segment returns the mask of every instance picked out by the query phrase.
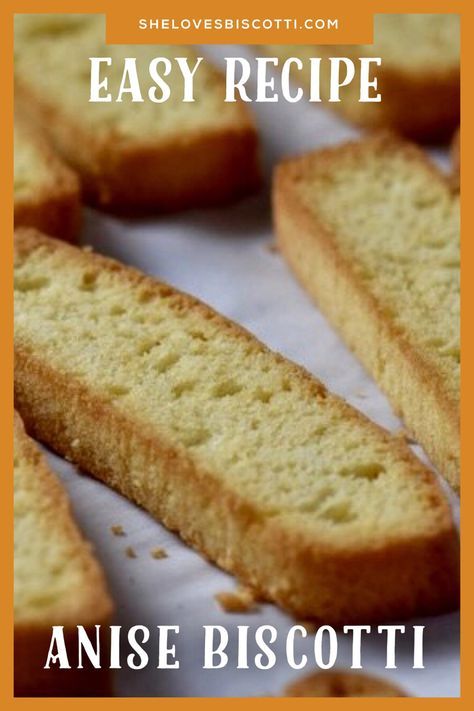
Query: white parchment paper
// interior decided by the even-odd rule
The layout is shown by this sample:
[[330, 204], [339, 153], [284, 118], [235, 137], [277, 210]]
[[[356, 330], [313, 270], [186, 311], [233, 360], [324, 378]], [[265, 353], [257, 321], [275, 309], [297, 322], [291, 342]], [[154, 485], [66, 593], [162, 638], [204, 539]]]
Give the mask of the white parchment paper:
[[[266, 344], [306, 367], [332, 389], [384, 427], [397, 431], [401, 426], [382, 393], [293, 278], [279, 254], [273, 250], [269, 190], [270, 168], [283, 156], [357, 136], [357, 132], [322, 107], [283, 103], [253, 104], [261, 134], [267, 183], [263, 193], [230, 207], [138, 220], [119, 220], [88, 210], [81, 242], [153, 274], [197, 296], [256, 334]], [[309, 655], [306, 671], [294, 671], [287, 664], [285, 652], [286, 633], [295, 621], [271, 604], [262, 604], [256, 612], [232, 615], [222, 611], [212, 596], [236, 587], [233, 579], [204, 560], [144, 512], [51, 454], [50, 461], [68, 489], [76, 516], [105, 569], [117, 608], [116, 622], [125, 628], [142, 623], [152, 630], [158, 625], [180, 625], [180, 633], [176, 640], [180, 670], [157, 670], [156, 650], [147, 668], [138, 672], [125, 668], [115, 674], [116, 694], [123, 696], [279, 696], [287, 683], [315, 669], [311, 635], [297, 647]], [[396, 670], [385, 670], [385, 636], [374, 631], [363, 638], [362, 659], [364, 670], [400, 684], [410, 694], [421, 696], [455, 696], [459, 694], [459, 614], [406, 622], [406, 632], [397, 645]], [[261, 624], [273, 624], [279, 632], [274, 646], [278, 662], [272, 670], [258, 670], [252, 665], [256, 645], [250, 645], [250, 670], [236, 670], [236, 625], [250, 625], [250, 635]], [[203, 625], [226, 625], [230, 637], [228, 666], [219, 670], [203, 670]], [[424, 670], [412, 670], [412, 624], [425, 624]], [[252, 56], [252, 49], [221, 45], [204, 49], [218, 61], [227, 56]], [[351, 639], [340, 633], [337, 668], [350, 665]], [[169, 558], [153, 560], [151, 549], [164, 546]], [[122, 524], [126, 537], [113, 536], [109, 527]], [[125, 547], [132, 546], [138, 556], [132, 560], [125, 555]], [[457, 517], [458, 500], [449, 494]], [[446, 163], [446, 154], [438, 150], [437, 159]]]

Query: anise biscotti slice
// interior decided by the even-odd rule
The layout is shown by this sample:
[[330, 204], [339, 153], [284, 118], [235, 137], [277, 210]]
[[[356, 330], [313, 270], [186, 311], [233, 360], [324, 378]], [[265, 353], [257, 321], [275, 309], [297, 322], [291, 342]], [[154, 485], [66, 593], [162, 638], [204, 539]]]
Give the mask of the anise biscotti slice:
[[389, 397], [394, 408], [455, 490], [459, 488], [460, 285], [459, 226], [459, 197], [452, 192], [448, 182], [417, 148], [389, 136], [375, 136], [362, 141], [311, 153], [284, 163], [277, 169], [274, 187], [274, 217], [281, 251], [298, 277]]
[[[102, 695], [110, 692], [109, 676], [105, 668], [97, 671], [85, 662], [82, 671], [73, 668], [77, 653], [76, 625], [84, 625], [95, 640], [94, 624], [108, 625], [112, 607], [103, 574], [88, 545], [80, 533], [72, 516], [67, 496], [33, 441], [26, 434], [20, 417], [15, 413], [14, 430], [14, 631], [15, 649], [15, 696], [87, 696]], [[51, 640], [52, 625], [63, 625], [66, 647], [72, 670], [58, 669], [57, 665], [44, 669]], [[101, 643], [106, 647], [106, 635]]]
[[237, 575], [261, 595], [302, 616], [313, 616], [335, 623], [376, 620], [444, 611], [458, 604], [458, 544], [448, 505], [433, 476], [407, 448], [335, 396], [304, 370], [265, 348], [251, 335], [195, 299], [113, 261], [44, 237], [33, 231], [21, 231], [16, 235], [15, 399], [32, 432], [51, 447], [143, 507], [216, 563]]
[[[294, 79], [305, 87], [310, 86], [309, 57], [322, 57], [321, 99], [328, 101], [328, 58], [333, 57], [347, 57], [355, 62], [356, 75], [353, 81], [341, 90], [341, 101], [325, 104], [347, 119], [365, 128], [390, 128], [408, 137], [425, 142], [447, 141], [460, 121], [460, 38], [459, 15], [451, 14], [380, 14], [374, 16], [374, 43], [369, 45], [265, 45], [265, 52], [284, 60], [292, 56], [303, 60], [304, 70], [294, 72]], [[359, 102], [359, 57], [376, 57], [382, 59], [382, 65], [374, 67], [371, 78], [378, 78], [378, 90], [382, 96], [382, 102]]]
[[[223, 76], [204, 60], [198, 68], [194, 80], [194, 103], [183, 102], [183, 79], [174, 61], [175, 57], [189, 57], [192, 69], [197, 55], [191, 47], [170, 45], [105, 45], [105, 16], [97, 15], [17, 15], [15, 23], [15, 64], [16, 98], [49, 134], [56, 147], [81, 177], [86, 199], [96, 205], [116, 211], [167, 210], [218, 204], [252, 191], [259, 183], [256, 128], [244, 103], [224, 103], [225, 84]], [[115, 100], [122, 77], [125, 57], [135, 57], [144, 101], [132, 103], [130, 95], [124, 95], [122, 103], [90, 103], [90, 57], [112, 57], [112, 66], [102, 70], [109, 78], [108, 90]], [[172, 60], [173, 68], [166, 80], [172, 87], [170, 99], [162, 103], [154, 103], [148, 99], [148, 88], [154, 85], [148, 74], [150, 61], [157, 56]]]
[[16, 227], [34, 227], [54, 236], [71, 241], [75, 239], [79, 229], [81, 208], [79, 182], [76, 176], [60, 159], [54, 152], [44, 137], [40, 136], [37, 130], [23, 119], [16, 116], [14, 128], [14, 219]]

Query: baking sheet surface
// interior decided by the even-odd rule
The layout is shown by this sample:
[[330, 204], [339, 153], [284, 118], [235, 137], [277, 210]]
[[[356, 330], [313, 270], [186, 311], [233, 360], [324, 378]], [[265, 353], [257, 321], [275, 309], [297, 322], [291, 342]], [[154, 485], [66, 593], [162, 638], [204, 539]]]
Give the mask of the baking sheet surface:
[[[294, 279], [273, 246], [269, 194], [270, 167], [283, 156], [357, 136], [357, 132], [324, 108], [300, 104], [281, 103], [253, 104], [262, 138], [267, 189], [261, 194], [229, 207], [140, 220], [118, 220], [88, 210], [81, 241], [192, 293], [255, 333], [262, 341], [308, 369], [333, 390], [377, 422], [393, 431], [402, 428], [385, 398]], [[180, 625], [176, 644], [180, 670], [157, 670], [157, 645], [150, 642], [151, 664], [142, 672], [126, 669], [116, 672], [116, 694], [126, 696], [279, 696], [287, 683], [315, 669], [311, 635], [297, 647], [309, 657], [307, 669], [297, 672], [288, 666], [285, 654], [286, 633], [295, 621], [272, 605], [262, 603], [257, 611], [246, 614], [223, 613], [214, 599], [215, 593], [234, 590], [234, 580], [204, 560], [144, 512], [51, 454], [51, 462], [70, 492], [74, 511], [86, 535], [90, 538], [105, 569], [117, 607], [116, 623], [126, 628], [139, 623], [153, 629], [158, 625]], [[397, 647], [396, 670], [385, 671], [385, 636], [374, 631], [363, 640], [362, 655], [364, 670], [400, 684], [408, 693], [419, 696], [457, 696], [459, 692], [459, 618], [457, 613], [435, 618], [405, 622], [406, 632]], [[256, 646], [249, 646], [250, 670], [236, 669], [236, 625], [250, 625], [250, 634], [262, 623], [277, 627], [276, 666], [270, 670], [257, 670], [252, 663]], [[203, 670], [203, 625], [225, 625], [229, 631], [228, 666], [219, 670]], [[412, 670], [412, 624], [425, 624], [425, 670]], [[221, 45], [205, 49], [218, 60], [225, 56], [251, 56], [251, 49]], [[340, 632], [337, 668], [350, 665], [351, 638]], [[158, 561], [150, 555], [153, 548], [164, 547], [169, 557]], [[113, 536], [109, 527], [121, 524], [127, 536]], [[136, 559], [125, 555], [126, 546], [134, 548]], [[446, 165], [446, 155], [440, 150], [435, 157]], [[450, 496], [457, 517], [458, 498]]]

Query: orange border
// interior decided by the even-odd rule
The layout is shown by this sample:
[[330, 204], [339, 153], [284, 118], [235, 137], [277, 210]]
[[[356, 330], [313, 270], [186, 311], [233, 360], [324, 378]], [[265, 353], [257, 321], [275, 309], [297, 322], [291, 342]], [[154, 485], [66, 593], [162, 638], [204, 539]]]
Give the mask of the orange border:
[[[13, 13], [18, 12], [100, 12], [130, 10], [125, 0], [75, 0], [67, 4], [54, 0], [24, 1], [4, 0], [0, 7], [0, 70], [3, 75], [0, 147], [0, 194], [4, 208], [0, 215], [3, 236], [0, 240], [0, 324], [1, 328], [0, 377], [1, 406], [0, 413], [0, 436], [1, 478], [0, 519], [2, 527], [1, 564], [4, 601], [0, 608], [0, 700], [6, 710], [14, 707], [46, 709], [52, 708], [74, 708], [86, 703], [90, 709], [112, 709], [114, 705], [166, 704], [176, 709], [206, 709], [211, 705], [215, 708], [223, 701], [219, 699], [145, 699], [130, 698], [90, 699], [14, 699], [12, 695], [13, 584], [12, 495], [12, 479], [10, 475], [13, 458], [13, 412], [12, 401], [13, 379], [13, 282], [12, 278], [13, 184]], [[474, 522], [467, 510], [473, 487], [468, 476], [463, 476], [463, 516], [461, 660], [462, 695], [461, 699], [353, 699], [349, 701], [338, 699], [321, 699], [316, 703], [335, 709], [350, 703], [360, 708], [383, 708], [401, 703], [407, 708], [430, 706], [463, 705], [472, 697], [474, 652], [471, 638], [474, 614], [474, 575], [468, 568], [466, 542], [473, 534]], [[469, 332], [469, 305], [473, 302], [474, 279], [466, 278], [474, 263], [474, 213], [469, 201], [463, 201], [462, 210], [463, 236], [461, 240], [462, 258], [462, 344], [464, 363], [461, 404], [462, 422], [461, 434], [463, 473], [474, 465], [474, 440], [468, 429], [470, 416], [474, 416], [473, 387], [474, 338]], [[463, 126], [474, 126], [474, 100], [464, 89], [464, 85], [473, 75], [474, 40], [472, 19], [474, 14], [471, 0], [447, 2], [442, 0], [418, 1], [361, 0], [357, 3], [333, 0], [330, 14], [366, 11], [375, 12], [446, 12], [462, 14], [462, 74], [464, 78], [461, 103]], [[253, 15], [266, 13], [270, 17], [293, 15], [314, 16], [315, 4], [306, 0], [293, 0], [291, 8], [280, 0], [267, 1], [253, 4]], [[225, 699], [228, 706], [250, 709], [275, 706], [288, 708], [298, 705], [308, 708], [316, 702], [310, 699], [254, 699]], [[173, 0], [173, 15], [178, 16], [178, 10], [191, 16], [201, 11], [189, 0]], [[463, 193], [474, 183], [473, 166], [461, 160]], [[464, 130], [462, 134], [462, 157], [474, 154], [473, 131]], [[222, 5], [214, 1], [206, 3], [216, 17], [226, 13]], [[320, 16], [322, 8], [320, 4], [316, 9]], [[242, 15], [240, 6], [234, 13]], [[159, 12], [155, 2], [154, 15]]]

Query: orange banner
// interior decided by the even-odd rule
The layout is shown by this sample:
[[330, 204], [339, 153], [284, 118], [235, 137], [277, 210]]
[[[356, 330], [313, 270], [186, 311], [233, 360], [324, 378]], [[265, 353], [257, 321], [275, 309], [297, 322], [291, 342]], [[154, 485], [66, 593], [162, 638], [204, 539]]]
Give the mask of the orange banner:
[[303, 7], [289, 4], [283, 14], [277, 5], [266, 7], [247, 1], [239, 3], [238, 8], [207, 2], [192, 5], [181, 3], [168, 5], [144, 2], [129, 8], [110, 11], [107, 15], [107, 42], [114, 44], [132, 43], [175, 44], [183, 43], [190, 44], [204, 43], [285, 44], [291, 43], [324, 44], [340, 44], [371, 43], [373, 34], [373, 13], [355, 6], [343, 9], [328, 2]]
[[[464, 127], [462, 138], [462, 175], [463, 195], [468, 196], [474, 170], [468, 157], [474, 151], [474, 139], [469, 127], [474, 119], [474, 102], [465, 88], [474, 68], [474, 50], [468, 34], [473, 28], [473, 3], [442, 0], [370, 0], [315, 3], [303, 0], [286, 3], [277, 0], [256, 3], [245, 0], [230, 4], [207, 0], [198, 3], [187, 0], [126, 2], [121, 0], [5, 0], [0, 5], [0, 70], [3, 75], [3, 104], [0, 145], [3, 159], [0, 166], [0, 188], [4, 206], [13, 206], [13, 18], [15, 13], [106, 13], [108, 43], [129, 44], [364, 44], [372, 42], [374, 12], [440, 12], [462, 13], [462, 123]], [[0, 610], [0, 696], [3, 708], [12, 709], [27, 707], [40, 711], [56, 707], [80, 709], [84, 699], [13, 698], [13, 479], [11, 475], [13, 456], [13, 386], [13, 210], [5, 208], [0, 215], [2, 238], [0, 242], [0, 322], [3, 346], [0, 356], [0, 387], [4, 406], [0, 415], [0, 446], [2, 477], [1, 501], [2, 539], [1, 561], [4, 597]], [[474, 339], [470, 331], [470, 308], [474, 298], [474, 286], [469, 274], [474, 261], [473, 247], [474, 215], [469, 199], [462, 200], [462, 235], [462, 348], [465, 367], [462, 379], [462, 461], [463, 475], [462, 618], [462, 699], [429, 698], [381, 699], [376, 698], [320, 699], [317, 703], [323, 709], [385, 709], [401, 702], [404, 709], [463, 707], [472, 705], [474, 680], [471, 670], [474, 660], [474, 644], [471, 630], [474, 622], [474, 575], [471, 571], [469, 537], [474, 535], [474, 525], [467, 509], [474, 487], [469, 473], [474, 465], [474, 447], [471, 441], [471, 423], [474, 416], [474, 375], [469, 365], [474, 355]], [[114, 709], [117, 704], [125, 709], [157, 704], [178, 711], [217, 709], [222, 705], [222, 698], [122, 698], [98, 699], [90, 698], [86, 701], [89, 711]], [[314, 707], [314, 699], [268, 698], [227, 698], [224, 703], [233, 709], [249, 711]], [[440, 676], [451, 672], [442, 662], [439, 668]], [[443, 640], [434, 640], [441, 648]], [[248, 693], [243, 682], [242, 694]], [[454, 623], [447, 617], [446, 626]]]

